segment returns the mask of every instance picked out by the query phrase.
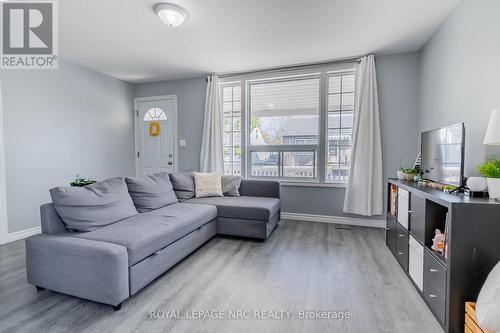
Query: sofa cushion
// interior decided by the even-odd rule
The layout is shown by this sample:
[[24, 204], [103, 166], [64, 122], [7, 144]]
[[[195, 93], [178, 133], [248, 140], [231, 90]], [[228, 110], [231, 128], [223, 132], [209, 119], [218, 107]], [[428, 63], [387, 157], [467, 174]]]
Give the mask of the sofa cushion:
[[242, 176], [224, 175], [221, 178], [223, 194], [225, 196], [240, 196], [239, 190], [242, 180]]
[[195, 197], [195, 186], [194, 177], [192, 172], [182, 172], [184, 173], [169, 174], [172, 185], [177, 197], [181, 202], [188, 199]]
[[194, 198], [186, 201], [184, 203], [211, 204], [217, 207], [219, 217], [254, 220], [269, 221], [280, 209], [280, 200], [276, 198], [260, 197], [250, 197], [246, 196], [234, 197], [229, 197]]
[[218, 173], [204, 173], [194, 172], [195, 188], [195, 195], [197, 198], [208, 197], [219, 197], [223, 196], [222, 188], [221, 175]]
[[178, 202], [178, 200], [172, 186], [168, 173], [164, 172], [141, 177], [129, 177], [125, 178], [128, 190], [136, 208], [141, 213], [146, 212], [166, 206]]
[[68, 229], [83, 231], [90, 231], [128, 218], [137, 214], [137, 211], [129, 194], [123, 177], [116, 177], [89, 185], [82, 187], [68, 187], [66, 186], [56, 187], [50, 190], [50, 194], [56, 211], [66, 225]]
[[86, 233], [71, 233], [73, 237], [83, 238], [111, 243], [121, 245], [127, 248], [129, 264], [131, 266], [188, 234], [194, 230], [216, 218], [217, 212], [215, 206], [205, 205], [195, 205], [189, 204], [177, 203], [159, 209], [137, 215], [123, 221]]

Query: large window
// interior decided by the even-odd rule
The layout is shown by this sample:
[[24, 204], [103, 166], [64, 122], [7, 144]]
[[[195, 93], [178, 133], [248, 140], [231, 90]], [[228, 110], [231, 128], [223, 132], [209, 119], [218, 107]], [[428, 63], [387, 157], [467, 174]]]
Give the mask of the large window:
[[348, 178], [353, 128], [356, 77], [353, 64], [342, 64], [341, 68], [334, 66], [301, 71], [281, 71], [268, 76], [261, 74], [227, 78], [221, 85], [224, 116], [224, 173], [257, 178], [274, 178], [328, 182], [346, 182]]

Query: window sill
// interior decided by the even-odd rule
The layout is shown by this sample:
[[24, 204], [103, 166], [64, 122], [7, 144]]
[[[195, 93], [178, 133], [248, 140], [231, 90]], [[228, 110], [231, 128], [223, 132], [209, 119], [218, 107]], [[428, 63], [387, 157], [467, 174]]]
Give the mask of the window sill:
[[327, 188], [347, 188], [347, 181], [344, 182], [340, 181], [332, 182], [334, 181], [328, 182], [321, 182], [316, 179], [310, 179], [312, 180], [304, 179], [298, 179], [294, 180], [272, 177], [249, 177], [245, 179], [254, 180], [264, 180], [275, 181], [279, 182], [281, 186], [288, 187], [304, 187]]
[[348, 183], [344, 182], [329, 182], [307, 181], [300, 181], [280, 180], [280, 185], [286, 187], [305, 187], [326, 188], [346, 188]]

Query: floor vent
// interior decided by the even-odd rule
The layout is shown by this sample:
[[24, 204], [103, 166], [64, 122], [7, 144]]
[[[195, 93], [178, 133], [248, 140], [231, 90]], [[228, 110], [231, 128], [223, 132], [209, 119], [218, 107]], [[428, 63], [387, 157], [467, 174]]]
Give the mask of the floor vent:
[[348, 226], [335, 226], [335, 229], [338, 230], [343, 230], [352, 231], [356, 229]]

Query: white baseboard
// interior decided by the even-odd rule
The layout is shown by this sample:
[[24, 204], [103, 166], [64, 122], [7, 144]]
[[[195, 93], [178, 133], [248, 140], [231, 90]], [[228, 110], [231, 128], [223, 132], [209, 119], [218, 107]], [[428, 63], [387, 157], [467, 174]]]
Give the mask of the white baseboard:
[[24, 239], [33, 235], [41, 233], [41, 227], [39, 226], [37, 227], [31, 228], [11, 233], [8, 234], [7, 239], [7, 243], [19, 240]]
[[281, 212], [281, 219], [298, 220], [312, 222], [328, 223], [341, 224], [347, 225], [368, 227], [381, 228], [386, 228], [386, 221], [382, 219], [366, 219], [350, 217], [338, 216], [329, 216], [323, 215], [305, 214], [297, 213]]

